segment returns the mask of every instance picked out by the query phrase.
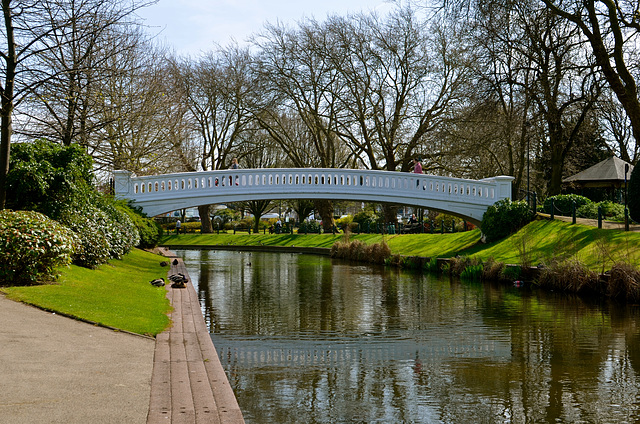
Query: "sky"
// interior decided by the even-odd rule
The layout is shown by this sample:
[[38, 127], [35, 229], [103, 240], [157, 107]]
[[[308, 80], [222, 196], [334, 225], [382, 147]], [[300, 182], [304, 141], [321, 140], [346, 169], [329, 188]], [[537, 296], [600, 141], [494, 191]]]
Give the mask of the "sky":
[[333, 13], [344, 15], [351, 13], [377, 11], [383, 15], [393, 7], [384, 0], [169, 0], [159, 0], [156, 4], [140, 10], [138, 14], [143, 20], [150, 34], [157, 34], [158, 40], [174, 50], [179, 55], [197, 56], [203, 52], [213, 50], [216, 43], [224, 46], [235, 40], [241, 44], [252, 34], [262, 30], [265, 22], [292, 24], [306, 17], [313, 17], [320, 20]]

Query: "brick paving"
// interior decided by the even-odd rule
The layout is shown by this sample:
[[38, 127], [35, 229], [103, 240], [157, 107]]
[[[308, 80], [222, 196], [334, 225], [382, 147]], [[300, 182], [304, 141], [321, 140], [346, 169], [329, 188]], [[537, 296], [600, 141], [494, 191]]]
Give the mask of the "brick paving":
[[[147, 424], [168, 423], [244, 423], [243, 417], [211, 339], [202, 314], [197, 294], [189, 278], [186, 288], [172, 288], [167, 284], [167, 295], [174, 310], [170, 314], [172, 326], [156, 337], [156, 342], [152, 375], [149, 411], [147, 419]], [[189, 276], [182, 260], [169, 253], [168, 258], [171, 263], [170, 275], [180, 273]]]

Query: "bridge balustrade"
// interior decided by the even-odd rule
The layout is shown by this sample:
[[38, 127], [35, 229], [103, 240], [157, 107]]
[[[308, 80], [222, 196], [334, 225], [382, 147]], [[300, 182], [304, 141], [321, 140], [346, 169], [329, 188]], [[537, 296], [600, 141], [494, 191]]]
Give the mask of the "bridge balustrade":
[[452, 182], [446, 177], [437, 177], [426, 175], [407, 176], [403, 173], [396, 176], [352, 175], [341, 173], [276, 173], [264, 171], [254, 175], [244, 175], [237, 171], [233, 173], [227, 173], [223, 171], [210, 171], [212, 172], [193, 173], [197, 175], [176, 177], [171, 175], [163, 176], [151, 176], [137, 177], [140, 181], [133, 181], [133, 194], [138, 195], [152, 194], [160, 192], [175, 192], [179, 191], [241, 189], [254, 188], [269, 186], [289, 186], [298, 187], [311, 185], [322, 186], [356, 187], [405, 190], [419, 194], [420, 190], [429, 192], [433, 195], [450, 195], [466, 197], [481, 197], [493, 200], [496, 196], [495, 189], [491, 184], [483, 181], [462, 183]]
[[[136, 177], [126, 171], [114, 171], [116, 195], [130, 199], [146, 208], [153, 214], [168, 212], [177, 208], [194, 206], [187, 199], [219, 198], [223, 201], [296, 198], [375, 201], [431, 207], [471, 218], [472, 222], [479, 222], [478, 214], [501, 198], [510, 197], [512, 177], [501, 176], [482, 180], [471, 180], [420, 174], [370, 170], [303, 168], [287, 169], [248, 169], [196, 172]], [[470, 205], [479, 210], [466, 213], [463, 204]], [[448, 206], [452, 201], [460, 206]], [[175, 206], [182, 201], [184, 206]], [[208, 199], [213, 204], [215, 199]]]

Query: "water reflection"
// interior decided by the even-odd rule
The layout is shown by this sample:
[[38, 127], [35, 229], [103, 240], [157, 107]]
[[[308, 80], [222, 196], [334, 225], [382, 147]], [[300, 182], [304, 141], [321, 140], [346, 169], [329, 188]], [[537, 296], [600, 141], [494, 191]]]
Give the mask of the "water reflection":
[[181, 251], [201, 299], [204, 314], [214, 342], [248, 423], [349, 423], [528, 422], [635, 422], [640, 418], [638, 369], [640, 362], [638, 306], [592, 305], [577, 298], [499, 286], [458, 282], [384, 268], [350, 265], [308, 255], [197, 251]]

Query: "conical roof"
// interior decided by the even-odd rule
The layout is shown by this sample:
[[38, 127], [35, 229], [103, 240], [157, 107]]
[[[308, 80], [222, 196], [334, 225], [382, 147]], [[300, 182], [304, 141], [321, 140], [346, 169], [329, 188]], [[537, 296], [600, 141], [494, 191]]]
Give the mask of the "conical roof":
[[627, 179], [629, 179], [634, 166], [612, 155], [611, 157], [598, 163], [597, 164], [563, 180], [563, 182], [569, 183], [572, 182], [580, 183], [593, 182], [625, 182], [625, 165], [629, 164], [629, 169], [627, 173]]

